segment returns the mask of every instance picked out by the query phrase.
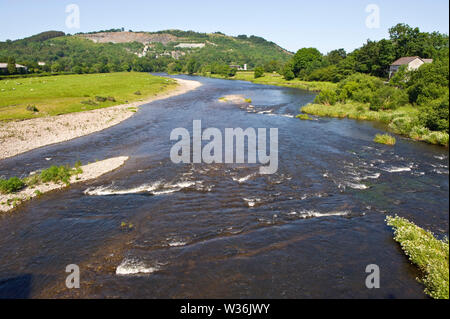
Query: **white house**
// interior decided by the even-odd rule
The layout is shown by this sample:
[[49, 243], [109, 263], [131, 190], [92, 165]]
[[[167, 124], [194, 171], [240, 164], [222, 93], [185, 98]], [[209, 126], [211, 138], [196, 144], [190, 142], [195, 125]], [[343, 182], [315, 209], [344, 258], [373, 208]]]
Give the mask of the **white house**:
[[424, 64], [433, 62], [433, 59], [423, 59], [417, 56], [413, 56], [415, 57], [403, 57], [397, 60], [391, 64], [389, 74], [389, 78], [391, 78], [402, 66], [406, 65], [408, 71], [416, 70], [418, 69]]

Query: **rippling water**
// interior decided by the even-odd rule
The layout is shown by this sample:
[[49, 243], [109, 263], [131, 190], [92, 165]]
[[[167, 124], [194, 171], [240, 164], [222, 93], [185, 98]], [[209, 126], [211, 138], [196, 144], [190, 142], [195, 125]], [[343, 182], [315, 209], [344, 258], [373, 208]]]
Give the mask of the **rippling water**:
[[[417, 272], [392, 239], [392, 231], [383, 223], [387, 214], [397, 214], [408, 218], [442, 236], [448, 235], [449, 198], [448, 193], [448, 150], [400, 138], [395, 148], [374, 144], [371, 139], [383, 129], [372, 123], [333, 119], [317, 119], [313, 121], [300, 121], [294, 118], [299, 108], [315, 99], [312, 93], [293, 89], [263, 86], [244, 82], [194, 78], [204, 84], [199, 90], [143, 106], [136, 116], [110, 129], [65, 143], [46, 147], [0, 162], [0, 176], [22, 176], [50, 165], [72, 163], [79, 159], [84, 163], [121, 155], [131, 156], [124, 167], [95, 181], [43, 196], [22, 206], [13, 213], [0, 216], [0, 297], [213, 298], [424, 298], [423, 287], [416, 282]], [[203, 127], [279, 128], [279, 169], [277, 175], [259, 175], [259, 165], [175, 165], [170, 160], [170, 132], [179, 126], [192, 130], [192, 120], [202, 120]], [[65, 287], [65, 266], [76, 263], [81, 268], [81, 289], [69, 291]], [[375, 263], [381, 267], [381, 290], [368, 290], [365, 286], [365, 267]], [[243, 108], [218, 102], [219, 97], [238, 93], [252, 99], [254, 108]], [[121, 227], [123, 221], [133, 227]]]

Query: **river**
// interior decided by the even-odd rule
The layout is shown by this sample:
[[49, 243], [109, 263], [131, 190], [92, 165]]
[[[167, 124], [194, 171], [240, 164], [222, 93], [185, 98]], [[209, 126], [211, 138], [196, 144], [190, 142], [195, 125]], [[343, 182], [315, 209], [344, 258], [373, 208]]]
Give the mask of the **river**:
[[[12, 213], [0, 215], [0, 297], [45, 298], [378, 298], [425, 298], [423, 286], [414, 279], [420, 275], [392, 238], [392, 231], [385, 223], [385, 216], [399, 214], [434, 232], [440, 237], [448, 235], [449, 205], [448, 149], [416, 142], [399, 137], [395, 148], [376, 144], [371, 140], [384, 129], [375, 123], [325, 118], [306, 121], [296, 120], [299, 108], [315, 99], [313, 93], [295, 89], [259, 85], [246, 82], [179, 76], [200, 81], [204, 85], [193, 92], [144, 105], [134, 117], [112, 128], [71, 141], [38, 149], [0, 162], [0, 177], [24, 176], [35, 170], [61, 164], [86, 163], [122, 155], [131, 157], [124, 167], [93, 181], [48, 194], [25, 204]], [[192, 131], [192, 120], [202, 120], [203, 128], [279, 128], [279, 169], [275, 175], [260, 175], [258, 164], [173, 164], [170, 159], [170, 131], [181, 126]], [[381, 273], [381, 289], [368, 290], [365, 285], [366, 267], [369, 263], [379, 265]], [[73, 263], [80, 267], [81, 288], [70, 290], [65, 287], [65, 266]], [[220, 103], [217, 99], [230, 94], [240, 94], [251, 99], [255, 109], [242, 109], [236, 105]]]

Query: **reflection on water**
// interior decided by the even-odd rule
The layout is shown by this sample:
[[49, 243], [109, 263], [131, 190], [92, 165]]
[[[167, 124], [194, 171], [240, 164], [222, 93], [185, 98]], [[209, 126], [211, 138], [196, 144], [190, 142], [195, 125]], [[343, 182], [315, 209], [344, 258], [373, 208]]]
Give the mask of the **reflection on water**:
[[[394, 148], [373, 144], [373, 136], [380, 131], [375, 124], [346, 120], [320, 119], [299, 122], [295, 117], [299, 108], [315, 99], [313, 93], [287, 88], [262, 86], [243, 82], [196, 78], [205, 84], [195, 92], [146, 105], [131, 119], [113, 128], [63, 144], [50, 146], [0, 162], [0, 176], [24, 175], [48, 165], [92, 161], [122, 155], [131, 157], [124, 167], [95, 181], [46, 195], [23, 206], [14, 213], [0, 216], [0, 297], [11, 292], [26, 297], [218, 298], [337, 298], [423, 298], [423, 287], [415, 281], [417, 273], [392, 239], [391, 230], [384, 224], [385, 214], [397, 214], [408, 218], [440, 235], [448, 234], [448, 153], [445, 149], [401, 139]], [[220, 164], [176, 165], [170, 161], [170, 132], [177, 127], [192, 129], [192, 120], [202, 120], [203, 127], [232, 128], [279, 128], [279, 171], [273, 175], [259, 175], [259, 166], [247, 164], [231, 165]], [[382, 289], [372, 291], [365, 288], [365, 267], [375, 263], [381, 267]], [[81, 289], [69, 292], [64, 285], [67, 264], [78, 264], [81, 269]], [[239, 94], [252, 99], [251, 109], [217, 102], [219, 97], [231, 94]], [[123, 222], [134, 227], [120, 227]]]

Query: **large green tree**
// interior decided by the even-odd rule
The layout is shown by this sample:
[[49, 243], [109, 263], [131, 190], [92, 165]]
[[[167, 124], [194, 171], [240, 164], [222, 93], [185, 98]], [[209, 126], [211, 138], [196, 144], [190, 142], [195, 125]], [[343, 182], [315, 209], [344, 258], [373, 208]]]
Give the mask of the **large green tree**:
[[303, 73], [316, 68], [320, 67], [322, 60], [322, 54], [315, 48], [303, 48], [299, 50], [294, 56], [292, 60], [292, 64], [293, 70], [292, 70], [296, 77], [300, 77]]

